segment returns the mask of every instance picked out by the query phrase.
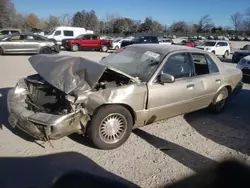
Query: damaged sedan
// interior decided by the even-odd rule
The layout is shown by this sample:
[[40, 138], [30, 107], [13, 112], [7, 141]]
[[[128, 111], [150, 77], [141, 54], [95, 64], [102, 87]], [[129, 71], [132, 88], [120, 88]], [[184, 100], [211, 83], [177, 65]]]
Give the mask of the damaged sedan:
[[13, 127], [17, 127], [37, 139], [47, 141], [58, 139], [73, 133], [78, 133], [88, 137], [98, 149], [113, 149], [119, 147], [127, 140], [133, 129], [161, 120], [209, 107], [213, 112], [220, 113], [224, 108], [229, 96], [241, 90], [242, 86], [242, 74], [240, 70], [224, 65], [215, 55], [202, 50], [185, 47], [153, 44], [138, 44], [129, 46], [110, 55], [98, 62], [92, 61], [84, 58], [59, 55], [36, 55], [29, 58], [31, 64], [37, 73], [19, 80], [16, 86], [9, 91], [7, 100], [9, 113], [9, 122]]

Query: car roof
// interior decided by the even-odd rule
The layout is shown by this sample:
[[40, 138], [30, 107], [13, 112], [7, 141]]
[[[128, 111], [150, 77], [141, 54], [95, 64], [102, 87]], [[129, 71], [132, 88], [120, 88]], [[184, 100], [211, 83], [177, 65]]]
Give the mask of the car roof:
[[194, 48], [191, 48], [186, 46], [174, 45], [169, 45], [153, 44], [135, 44], [133, 45], [127, 46], [127, 48], [132, 47], [141, 48], [145, 49], [149, 51], [151, 51], [165, 55], [169, 53], [170, 52], [185, 50], [188, 52], [200, 52], [207, 53], [203, 50], [198, 49]]

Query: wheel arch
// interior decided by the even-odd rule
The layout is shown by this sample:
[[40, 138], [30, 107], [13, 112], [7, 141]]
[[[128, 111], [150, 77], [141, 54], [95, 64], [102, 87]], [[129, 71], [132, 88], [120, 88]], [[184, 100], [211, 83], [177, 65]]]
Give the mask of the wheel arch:
[[136, 114], [133, 108], [127, 104], [123, 103], [105, 103], [101, 105], [96, 108], [92, 113], [92, 115], [96, 113], [99, 109], [105, 106], [116, 106], [114, 105], [120, 106], [118, 105], [122, 106], [128, 110], [132, 116], [133, 119], [133, 123], [135, 123], [137, 116], [136, 118]]

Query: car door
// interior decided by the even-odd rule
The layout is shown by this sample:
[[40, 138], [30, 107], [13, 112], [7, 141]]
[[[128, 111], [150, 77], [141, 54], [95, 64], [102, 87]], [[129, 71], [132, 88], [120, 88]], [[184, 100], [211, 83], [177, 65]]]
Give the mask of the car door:
[[36, 53], [38, 52], [40, 48], [39, 49], [40, 45], [40, 41], [36, 40], [33, 35], [27, 35], [26, 40], [25, 38], [24, 43], [25, 51], [26, 51], [30, 53]]
[[218, 42], [216, 45], [216, 55], [224, 55], [225, 50], [225, 46], [224, 46], [223, 42]]
[[23, 45], [24, 41], [21, 36], [23, 35], [14, 35], [9, 37], [4, 40], [2, 46], [1, 46], [6, 53], [15, 53], [22, 52], [24, 47]]
[[83, 37], [83, 41], [81, 43], [81, 47], [84, 48], [92, 48], [92, 44], [91, 35], [84, 35]]
[[171, 117], [188, 112], [189, 112], [189, 104], [192, 100], [194, 95], [194, 84], [191, 79], [192, 79], [191, 74], [191, 56], [187, 53], [175, 53], [169, 56], [168, 56], [163, 66], [156, 75], [160, 75], [162, 73], [166, 73], [175, 76], [175, 83], [167, 83], [163, 84], [158, 81], [157, 76], [156, 77], [152, 83], [148, 82], [148, 101], [149, 117], [155, 120], [159, 120]]
[[100, 41], [98, 36], [96, 35], [92, 35], [91, 38], [92, 42], [91, 40], [93, 46], [92, 47], [96, 49], [99, 48], [100, 48]]
[[194, 98], [193, 100], [190, 104], [190, 110], [193, 111], [206, 107], [211, 103], [216, 93], [221, 86], [223, 80], [216, 64], [212, 59], [209, 54], [200, 53], [194, 52], [196, 53], [191, 53], [191, 55], [193, 62], [193, 73], [192, 80], [195, 86], [194, 93]]

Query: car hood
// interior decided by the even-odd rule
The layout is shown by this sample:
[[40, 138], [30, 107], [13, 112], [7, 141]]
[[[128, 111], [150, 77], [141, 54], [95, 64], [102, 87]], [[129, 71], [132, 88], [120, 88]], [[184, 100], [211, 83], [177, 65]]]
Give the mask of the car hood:
[[93, 61], [80, 57], [76, 57], [65, 55], [60, 55], [38, 54], [40, 55], [35, 55], [29, 58], [30, 63], [35, 70], [43, 79], [56, 88], [65, 93], [68, 94], [76, 90], [86, 91], [94, 88], [106, 69], [109, 69], [127, 77], [133, 80], [139, 82], [136, 79], [120, 71], [113, 68], [97, 62]]

